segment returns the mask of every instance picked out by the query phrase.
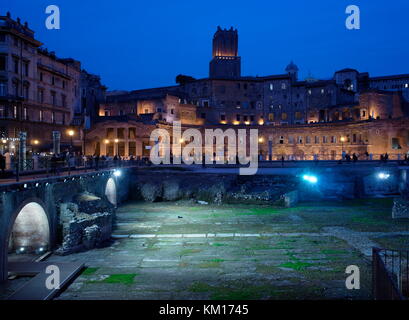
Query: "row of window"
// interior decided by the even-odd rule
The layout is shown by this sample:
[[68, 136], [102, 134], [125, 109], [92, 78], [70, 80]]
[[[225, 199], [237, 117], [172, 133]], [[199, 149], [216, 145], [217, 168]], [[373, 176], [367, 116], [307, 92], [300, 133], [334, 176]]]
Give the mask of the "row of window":
[[[308, 136], [302, 137], [304, 136], [288, 136], [287, 140], [288, 144], [296, 144], [294, 143], [301, 144], [311, 144], [313, 140], [314, 145], [315, 144], [326, 143], [333, 143], [331, 144], [339, 143], [343, 144], [343, 143], [347, 144], [352, 142], [353, 143], [362, 143], [362, 135], [352, 134], [352, 140], [350, 134], [345, 137], [338, 138], [337, 136], [316, 136], [312, 137]], [[285, 140], [284, 136], [280, 136], [278, 140], [279, 145], [280, 144], [285, 144]]]
[[[0, 105], [0, 118], [2, 119], [7, 118], [24, 120], [28, 121], [32, 120], [29, 116], [28, 109], [24, 106], [21, 111], [21, 116], [19, 113], [18, 107], [14, 106], [7, 111], [6, 107], [4, 105]], [[59, 124], [66, 124], [65, 116], [64, 112], [59, 118], [56, 112], [48, 112], [50, 111], [44, 112], [43, 110], [39, 110], [38, 117], [36, 121], [43, 122], [47, 122]], [[47, 115], [44, 113], [48, 113]]]
[[[25, 60], [23, 61], [22, 66], [22, 70], [19, 69], [21, 69], [20, 64], [20, 60], [17, 58], [13, 58], [13, 60], [12, 71], [16, 74], [20, 74], [21, 70], [24, 76], [30, 76], [30, 62]], [[67, 84], [66, 81], [52, 75], [52, 76], [49, 77], [49, 84], [53, 85], [57, 85], [63, 89], [65, 89]], [[5, 55], [0, 55], [0, 71], [7, 71], [7, 56]], [[40, 72], [38, 76], [39, 80], [43, 82], [45, 82], [46, 77], [45, 76], [43, 72]]]
[[[278, 118], [285, 121], [286, 120], [289, 118], [288, 113], [284, 112], [280, 114], [279, 117], [275, 117], [277, 116], [273, 113], [269, 113], [268, 116], [269, 121], [273, 121], [278, 120], [275, 118]], [[303, 113], [301, 112], [295, 112], [294, 117], [297, 120], [302, 120], [304, 117]]]

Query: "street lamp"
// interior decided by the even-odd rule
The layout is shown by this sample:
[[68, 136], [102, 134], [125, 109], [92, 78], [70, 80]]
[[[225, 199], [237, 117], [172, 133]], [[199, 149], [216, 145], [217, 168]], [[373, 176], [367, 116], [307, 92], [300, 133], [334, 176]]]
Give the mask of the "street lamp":
[[115, 154], [118, 155], [118, 150], [119, 152], [118, 147], [118, 145], [119, 139], [115, 139], [114, 141], [115, 143], [115, 147], [116, 151], [115, 149]]
[[341, 154], [342, 161], [344, 157], [343, 158], [344, 149], [343, 145], [346, 140], [346, 139], [343, 135], [340, 139], [342, 144], [342, 156]]
[[73, 137], [75, 133], [74, 130], [68, 130], [68, 134], [70, 137], [71, 143], [70, 141], [71, 145], [71, 152], [73, 148]]

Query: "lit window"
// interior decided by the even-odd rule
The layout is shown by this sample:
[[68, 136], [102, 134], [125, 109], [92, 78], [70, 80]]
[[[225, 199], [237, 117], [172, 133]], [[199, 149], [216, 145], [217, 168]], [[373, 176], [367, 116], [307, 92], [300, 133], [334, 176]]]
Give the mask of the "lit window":
[[284, 120], [287, 120], [287, 116], [288, 118], [287, 113], [282, 113], [281, 117], [283, 121]]
[[281, 86], [284, 91], [286, 88], [286, 83], [282, 83], [282, 84]]
[[409, 84], [407, 82], [405, 85], [405, 88], [409, 88]]
[[273, 84], [270, 84], [270, 91], [273, 91], [274, 87]]
[[312, 90], [310, 88], [308, 91], [309, 96], [310, 95], [312, 94]]

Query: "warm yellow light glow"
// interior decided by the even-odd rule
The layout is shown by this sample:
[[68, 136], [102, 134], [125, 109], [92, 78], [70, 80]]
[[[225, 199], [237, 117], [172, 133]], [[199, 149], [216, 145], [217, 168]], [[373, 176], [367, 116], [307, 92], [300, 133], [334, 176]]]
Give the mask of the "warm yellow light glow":
[[179, 141], [180, 143], [184, 143], [184, 139], [182, 137]]
[[264, 120], [259, 120], [259, 125], [264, 125]]
[[39, 141], [37, 140], [33, 140], [33, 144], [36, 145], [40, 144], [39, 143]]
[[238, 121], [234, 121], [233, 124], [235, 125], [239, 125], [241, 123]]
[[226, 124], [226, 121], [220, 121], [220, 124]]
[[250, 122], [249, 121], [245, 121], [246, 126], [247, 125], [250, 125]]
[[72, 137], [75, 133], [74, 130], [68, 130], [68, 135]]
[[4, 143], [7, 143], [7, 140], [3, 139], [2, 142], [2, 143], [6, 144]]
[[117, 143], [119, 142], [119, 139], [116, 139], [114, 140], [116, 144]]
[[261, 137], [258, 139], [259, 143], [263, 143], [264, 142], [264, 138], [262, 137]]
[[340, 138], [341, 142], [345, 142], [346, 140], [346, 138], [344, 137], [342, 137]]
[[110, 141], [107, 139], [105, 139], [104, 142], [105, 144], [109, 144]]

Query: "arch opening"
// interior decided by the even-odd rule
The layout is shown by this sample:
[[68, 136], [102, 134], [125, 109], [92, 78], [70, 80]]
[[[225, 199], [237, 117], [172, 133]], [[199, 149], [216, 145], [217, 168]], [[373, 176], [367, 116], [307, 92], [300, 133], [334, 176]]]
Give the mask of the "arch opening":
[[8, 248], [8, 253], [21, 253], [19, 254], [40, 253], [46, 251], [49, 245], [50, 237], [49, 221], [46, 213], [41, 205], [36, 202], [30, 202], [23, 207], [18, 214], [14, 222], [9, 239]]
[[107, 182], [105, 190], [105, 194], [109, 202], [115, 206], [117, 205], [117, 195], [116, 184], [113, 178], [109, 178]]

